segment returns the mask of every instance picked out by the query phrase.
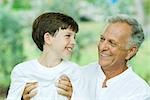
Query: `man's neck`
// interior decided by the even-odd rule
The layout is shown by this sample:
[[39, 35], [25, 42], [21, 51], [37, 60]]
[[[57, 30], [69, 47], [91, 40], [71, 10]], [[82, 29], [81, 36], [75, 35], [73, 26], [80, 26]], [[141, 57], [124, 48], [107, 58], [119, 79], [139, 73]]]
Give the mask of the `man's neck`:
[[112, 66], [108, 68], [107, 69], [102, 67], [102, 69], [106, 77], [103, 83], [102, 87], [105, 88], [107, 87], [107, 83], [106, 85], [107, 81], [108, 80], [122, 73], [129, 68], [126, 66], [120, 66], [114, 67]]
[[119, 67], [118, 65], [118, 68], [113, 67], [110, 69], [103, 69], [103, 71], [105, 75], [107, 80], [112, 78], [122, 73], [127, 69], [129, 68], [126, 66]]

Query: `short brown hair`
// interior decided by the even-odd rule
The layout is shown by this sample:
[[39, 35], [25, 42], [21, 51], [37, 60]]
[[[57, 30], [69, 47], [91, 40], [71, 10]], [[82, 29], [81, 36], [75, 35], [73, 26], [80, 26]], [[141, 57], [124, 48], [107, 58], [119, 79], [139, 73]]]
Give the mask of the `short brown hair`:
[[74, 20], [72, 17], [66, 15], [61, 13], [49, 12], [50, 13], [45, 13], [36, 18], [34, 22], [33, 21], [32, 32], [32, 37], [38, 48], [42, 51], [43, 51], [44, 39], [44, 35], [47, 31], [50, 35], [54, 36], [56, 31], [60, 29], [58, 28], [65, 29], [69, 28], [71, 29], [77, 33], [78, 31], [78, 25]]

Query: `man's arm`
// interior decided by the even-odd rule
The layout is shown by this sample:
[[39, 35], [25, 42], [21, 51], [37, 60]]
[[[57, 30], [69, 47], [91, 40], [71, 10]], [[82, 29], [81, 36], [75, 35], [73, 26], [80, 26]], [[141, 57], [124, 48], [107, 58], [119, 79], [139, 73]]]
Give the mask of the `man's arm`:
[[[23, 92], [21, 100], [29, 100], [37, 94], [37, 91], [33, 91], [35, 89], [37, 88], [38, 85], [37, 82], [30, 82], [26, 84], [24, 91]], [[32, 91], [32, 92], [31, 92]]]
[[[72, 85], [69, 78], [67, 76], [63, 75], [64, 76], [61, 76], [56, 84], [58, 94], [65, 96], [69, 99], [67, 100], [71, 100], [70, 99], [72, 95], [73, 89], [72, 90]], [[34, 82], [30, 83], [27, 83], [26, 85], [22, 96], [22, 100], [29, 100], [37, 94], [37, 91], [31, 92], [33, 90], [36, 88], [37, 88], [37, 82], [32, 83]]]
[[139, 93], [135, 94], [131, 95], [133, 96], [121, 98], [120, 100], [150, 100], [150, 96], [149, 93], [141, 94], [143, 93]]
[[72, 95], [73, 89], [72, 90], [72, 85], [69, 78], [65, 75], [64, 75], [60, 76], [60, 77], [57, 83], [56, 84], [58, 94], [68, 97], [69, 100], [70, 100], [70, 99]]

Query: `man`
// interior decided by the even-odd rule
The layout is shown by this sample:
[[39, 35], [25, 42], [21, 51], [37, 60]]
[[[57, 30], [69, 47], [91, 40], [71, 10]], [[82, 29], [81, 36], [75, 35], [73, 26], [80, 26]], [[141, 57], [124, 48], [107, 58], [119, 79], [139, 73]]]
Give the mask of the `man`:
[[[144, 34], [142, 29], [139, 23], [134, 19], [127, 16], [122, 15], [118, 15], [108, 19], [108, 22], [100, 38], [98, 49], [99, 59], [98, 63], [93, 63], [82, 69], [82, 73], [84, 78], [85, 85], [84, 89], [87, 89], [91, 98], [93, 98], [90, 100], [150, 100], [150, 88], [147, 83], [136, 74], [133, 71], [130, 65], [126, 64], [131, 58], [135, 56], [140, 46], [144, 39]], [[71, 85], [69, 79], [63, 76], [57, 85], [59, 89], [58, 93], [63, 95], [70, 96], [71, 96]]]
[[[144, 39], [144, 34], [142, 28], [138, 22], [134, 19], [124, 15], [117, 15], [119, 16], [115, 16], [108, 19], [108, 23], [101, 36], [100, 39], [98, 47], [99, 59], [98, 63], [94, 63], [89, 65], [85, 68], [83, 69], [83, 73], [85, 78], [85, 82], [88, 82], [88, 87], [89, 93], [92, 97], [93, 95], [93, 100], [150, 100], [150, 88], [147, 83], [136, 74], [133, 71], [131, 66], [126, 63], [131, 59], [131, 58], [135, 56], [140, 46]], [[60, 88], [65, 88], [64, 86], [62, 87], [61, 84], [61, 80], [58, 85], [59, 89]], [[68, 91], [57, 91], [61, 94], [66, 95], [64, 94]], [[62, 80], [65, 81], [64, 77]]]

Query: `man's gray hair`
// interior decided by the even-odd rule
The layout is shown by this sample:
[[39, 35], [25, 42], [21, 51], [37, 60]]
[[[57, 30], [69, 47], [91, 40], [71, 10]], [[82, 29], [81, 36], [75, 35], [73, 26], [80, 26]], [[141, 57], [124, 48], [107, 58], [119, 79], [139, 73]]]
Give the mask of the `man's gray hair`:
[[141, 26], [136, 19], [133, 18], [126, 15], [121, 15], [123, 14], [120, 15], [112, 16], [109, 18], [108, 19], [108, 23], [109, 23], [124, 22], [132, 26], [132, 32], [131, 41], [129, 41], [129, 46], [133, 45], [133, 44], [137, 46], [139, 48], [142, 43], [144, 39], [144, 35], [143, 30]]

